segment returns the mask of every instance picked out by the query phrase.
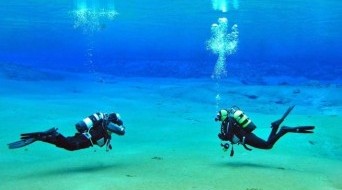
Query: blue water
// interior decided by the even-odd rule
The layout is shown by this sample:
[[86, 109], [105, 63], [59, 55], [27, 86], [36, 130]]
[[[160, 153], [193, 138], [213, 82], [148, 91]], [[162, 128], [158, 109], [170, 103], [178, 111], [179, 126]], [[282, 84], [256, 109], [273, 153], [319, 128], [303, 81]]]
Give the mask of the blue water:
[[[195, 0], [191, 1], [179, 0], [162, 1], [158, 0], [121, 0], [109, 1], [99, 0], [99, 7], [109, 2], [112, 7], [118, 14], [112, 20], [106, 17], [100, 18], [96, 31], [88, 31], [81, 27], [74, 27], [77, 21], [74, 12], [81, 1], [60, 0], [56, 1], [30, 0], [14, 0], [8, 1], [0, 0], [0, 63], [30, 66], [30, 68], [86, 73], [90, 71], [110, 74], [114, 76], [170, 77], [181, 78], [186, 77], [197, 78], [202, 77], [207, 78], [212, 76], [218, 56], [207, 49], [207, 43], [211, 36], [211, 25], [222, 17], [227, 17], [229, 26], [237, 23], [239, 31], [238, 45], [235, 53], [227, 56], [226, 63], [227, 77], [235, 77], [248, 82], [258, 82], [258, 78], [266, 76], [286, 76], [311, 80], [340, 82], [342, 71], [342, 37], [342, 0], [288, 0], [280, 1], [268, 0], [264, 1], [256, 0], [227, 0], [228, 9], [224, 12], [213, 9], [213, 0]], [[88, 4], [88, 9], [95, 6]]]
[[[342, 156], [340, 128], [342, 107], [342, 46], [342, 0], [0, 0], [0, 110], [1, 131], [0, 136], [0, 168], [1, 190], [14, 189], [24, 190], [41, 189], [125, 189], [259, 189], [342, 189], [341, 176]], [[128, 133], [122, 137], [112, 135], [113, 150], [107, 153], [104, 148], [94, 147], [73, 152], [57, 148], [50, 144], [39, 142], [17, 150], [9, 150], [6, 145], [19, 139], [21, 133], [43, 131], [56, 126], [62, 135], [71, 136], [75, 134], [75, 123], [95, 112], [119, 112], [122, 117]], [[312, 125], [316, 127], [314, 135], [286, 134], [272, 150], [261, 150], [245, 151], [242, 146], [235, 145], [235, 157], [229, 157], [230, 151], [223, 153], [217, 135], [220, 131], [220, 123], [214, 122], [217, 111], [232, 105], [239, 106], [257, 126], [255, 134], [264, 139], [268, 137], [270, 130], [270, 123], [278, 119], [290, 105], [297, 105], [283, 124], [290, 126]]]

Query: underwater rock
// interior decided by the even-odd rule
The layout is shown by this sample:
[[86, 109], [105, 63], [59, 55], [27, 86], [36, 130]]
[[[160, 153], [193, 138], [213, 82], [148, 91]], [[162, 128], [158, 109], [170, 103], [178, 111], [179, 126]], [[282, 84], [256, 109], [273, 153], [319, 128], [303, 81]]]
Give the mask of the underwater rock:
[[154, 156], [156, 157], [152, 157], [151, 159], [158, 160], [163, 160], [163, 158], [162, 157]]
[[309, 144], [313, 145], [317, 144], [313, 141], [311, 140], [307, 141], [309, 142]]
[[299, 94], [301, 92], [300, 89], [295, 89], [291, 92], [294, 94]]
[[246, 97], [250, 99], [257, 99], [259, 97], [257, 95], [253, 95], [245, 94]]
[[284, 105], [290, 103], [290, 100], [288, 99], [277, 99], [279, 100], [275, 100], [274, 103]]

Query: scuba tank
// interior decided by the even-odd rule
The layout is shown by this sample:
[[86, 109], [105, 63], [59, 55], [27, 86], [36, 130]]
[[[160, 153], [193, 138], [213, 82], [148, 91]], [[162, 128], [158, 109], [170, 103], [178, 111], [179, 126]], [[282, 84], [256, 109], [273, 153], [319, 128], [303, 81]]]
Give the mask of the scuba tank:
[[235, 106], [230, 109], [230, 113], [234, 119], [239, 125], [240, 126], [247, 132], [252, 132], [256, 127], [256, 125], [249, 119], [247, 115], [242, 112], [237, 106]]
[[79, 133], [83, 133], [87, 131], [91, 128], [93, 127], [94, 123], [96, 123], [103, 119], [104, 119], [105, 115], [103, 113], [99, 113], [100, 112], [96, 113], [92, 114], [94, 115], [89, 116], [75, 124], [76, 128]]

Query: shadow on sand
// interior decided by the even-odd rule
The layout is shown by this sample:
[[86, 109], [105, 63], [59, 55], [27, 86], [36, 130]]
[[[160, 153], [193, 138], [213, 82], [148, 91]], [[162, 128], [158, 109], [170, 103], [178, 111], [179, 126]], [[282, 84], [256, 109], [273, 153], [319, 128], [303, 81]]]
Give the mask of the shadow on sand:
[[267, 169], [284, 170], [294, 170], [291, 168], [286, 168], [280, 165], [275, 165], [262, 163], [258, 163], [242, 162], [230, 162], [228, 163], [221, 163], [216, 165], [219, 165], [221, 167], [240, 168], [252, 168]]
[[113, 165], [98, 163], [94, 164], [81, 166], [73, 166], [69, 167], [67, 166], [59, 167], [47, 168], [43, 170], [43, 169], [39, 171], [35, 171], [31, 173], [30, 174], [26, 173], [22, 175], [22, 178], [31, 178], [42, 177], [42, 176], [46, 177], [63, 176], [69, 175], [90, 174], [100, 173], [102, 172], [120, 168], [124, 166], [123, 165], [119, 165], [113, 164]]

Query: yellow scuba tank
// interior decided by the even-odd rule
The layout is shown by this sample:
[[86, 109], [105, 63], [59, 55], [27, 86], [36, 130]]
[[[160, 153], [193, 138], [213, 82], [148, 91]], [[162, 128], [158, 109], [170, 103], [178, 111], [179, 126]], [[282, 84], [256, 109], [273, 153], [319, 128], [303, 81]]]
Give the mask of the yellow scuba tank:
[[235, 107], [231, 108], [232, 117], [236, 120], [236, 121], [244, 130], [248, 132], [252, 132], [256, 127], [254, 123], [249, 119], [247, 115], [242, 112], [239, 108]]

